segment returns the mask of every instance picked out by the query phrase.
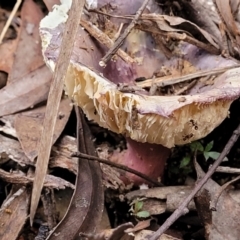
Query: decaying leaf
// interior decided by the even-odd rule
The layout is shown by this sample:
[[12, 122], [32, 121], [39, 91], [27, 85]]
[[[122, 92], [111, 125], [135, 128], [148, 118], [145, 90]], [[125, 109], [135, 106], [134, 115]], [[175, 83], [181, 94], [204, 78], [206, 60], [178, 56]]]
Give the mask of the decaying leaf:
[[[157, 215], [161, 214], [165, 212], [171, 212], [177, 209], [177, 208], [180, 204], [189, 194], [193, 187], [189, 186], [170, 186], [168, 187], [157, 187], [149, 189], [143, 189], [132, 191], [126, 194], [125, 196], [127, 200], [131, 202], [136, 201], [140, 198], [142, 203], [143, 201], [143, 206], [141, 210], [141, 211], [145, 211], [150, 213], [150, 215]], [[196, 210], [195, 204], [192, 200], [188, 206], [189, 211], [190, 210]]]
[[[34, 177], [27, 176], [25, 173], [19, 170], [17, 171], [8, 172], [3, 170], [4, 169], [0, 169], [0, 175], [1, 179], [9, 183], [17, 184], [25, 186], [28, 185], [32, 184]], [[59, 177], [58, 177], [51, 175], [46, 175], [45, 181], [44, 182], [44, 186], [46, 187], [60, 189], [64, 189], [67, 187], [74, 189], [74, 185], [67, 181]]]
[[230, 31], [233, 36], [235, 36], [239, 35], [239, 30], [234, 19], [234, 16], [233, 16], [230, 4], [230, 0], [224, 0], [226, 1], [220, 0], [215, 0], [216, 4], [217, 7], [220, 13], [222, 18], [227, 26], [227, 30]]
[[19, 80], [23, 77], [27, 75], [37, 69], [43, 65], [43, 59], [41, 55], [41, 45], [39, 33], [38, 29], [40, 20], [42, 19], [44, 15], [39, 5], [38, 5], [31, 0], [25, 0], [21, 10], [21, 25], [20, 30], [18, 36], [18, 40], [17, 47], [15, 51], [14, 61], [8, 79], [8, 83], [9, 83], [15, 80]]
[[178, 192], [183, 193], [187, 192], [187, 193], [193, 188], [189, 186], [170, 186], [168, 187], [163, 187], [148, 189], [143, 189], [132, 191], [128, 193], [127, 193], [125, 197], [130, 201], [131, 201], [135, 198], [144, 198], [142, 197], [157, 199], [163, 199], [161, 200], [167, 199], [167, 196], [173, 193]]
[[[70, 136], [62, 136], [54, 145], [52, 149], [52, 156], [49, 163], [49, 168], [51, 169], [58, 168], [62, 168], [67, 170], [72, 173], [77, 174], [78, 164], [78, 159], [71, 157], [71, 154], [77, 151], [76, 144], [76, 139]], [[26, 166], [30, 165], [30, 166], [34, 164], [24, 153], [19, 142], [11, 138], [9, 138], [0, 134], [0, 142], [2, 143], [0, 146], [0, 165], [8, 161], [13, 160], [21, 166]], [[111, 167], [107, 165], [100, 165], [103, 172], [103, 184], [105, 188], [116, 189], [125, 189], [125, 185], [120, 178], [120, 174], [116, 170]], [[58, 186], [56, 181], [55, 187], [60, 189], [61, 187]], [[28, 180], [24, 183], [29, 183], [32, 181]], [[54, 185], [48, 184], [51, 188]], [[6, 132], [9, 134], [10, 131]], [[7, 174], [9, 173], [3, 172]], [[11, 177], [14, 178], [14, 176]]]
[[199, 27], [195, 24], [182, 18], [165, 15], [150, 14], [146, 14], [142, 16], [142, 19], [145, 19], [150, 20], [156, 23], [159, 28], [163, 31], [170, 32], [187, 32], [186, 28], [187, 29], [191, 29], [191, 33], [188, 34], [192, 35], [200, 33], [204, 39], [213, 45], [214, 47], [218, 49], [220, 47], [216, 44], [216, 40], [207, 32]]
[[[77, 185], [73, 195], [67, 212], [62, 221], [58, 224], [54, 230], [48, 237], [49, 240], [65, 240], [66, 238], [71, 239], [75, 239], [81, 232], [87, 234], [95, 232], [98, 225], [102, 217], [104, 198], [103, 194], [102, 177], [101, 173], [100, 166], [97, 162], [93, 162], [87, 161], [80, 159], [78, 166], [78, 173], [76, 181]], [[83, 116], [83, 113], [79, 113], [78, 118], [78, 127], [82, 135], [79, 136], [78, 149], [81, 152], [92, 155], [96, 155], [93, 143], [91, 140], [91, 133], [86, 121]]]
[[[143, 230], [138, 233], [136, 235], [134, 239], [135, 240], [144, 240], [149, 238], [154, 232], [149, 230]], [[179, 240], [182, 238], [178, 238], [168, 235], [169, 234], [164, 234], [159, 238], [156, 240]]]
[[0, 55], [5, 57], [0, 59], [0, 70], [9, 73], [11, 70], [14, 59], [14, 53], [17, 46], [17, 41], [16, 39], [14, 40], [10, 40], [1, 44], [0, 47]]
[[50, 82], [52, 75], [48, 68], [46, 66], [42, 66], [36, 70], [17, 80], [12, 82], [0, 90], [0, 116], [3, 116], [15, 113], [30, 107], [47, 99], [47, 95], [49, 91]]
[[[25, 153], [28, 158], [33, 162], [36, 157], [37, 157], [38, 145], [40, 141], [40, 137], [43, 129], [42, 130], [43, 123], [46, 107], [45, 106], [31, 110], [29, 110], [24, 112], [16, 115], [14, 124], [17, 134], [18, 138]], [[53, 141], [53, 145], [57, 139], [61, 134], [67, 122], [71, 112], [72, 106], [69, 99], [63, 99], [60, 104], [58, 117], [56, 123], [55, 129], [54, 130]]]
[[[3, 204], [0, 211], [0, 222], [1, 226], [0, 231], [0, 237], [2, 240], [17, 239], [18, 236], [28, 217], [28, 212], [30, 200], [30, 194], [28, 190], [24, 187], [23, 187], [18, 190], [8, 199]], [[9, 231], [10, 226], [11, 227], [11, 231]]]
[[219, 23], [221, 22], [220, 17], [217, 12], [212, 1], [206, 0], [193, 0], [189, 2], [184, 1], [184, 3], [191, 7], [189, 8], [191, 9], [188, 8], [193, 14], [190, 15], [190, 19], [194, 22], [213, 36], [215, 37], [215, 38], [218, 42], [219, 46], [222, 46], [222, 36], [220, 31], [218, 27]]
[[[240, 232], [239, 211], [239, 203], [234, 200], [229, 194], [228, 192], [224, 191], [218, 199], [216, 207], [216, 211], [210, 211], [210, 204], [213, 199], [215, 194], [220, 187], [218, 184], [211, 179], [210, 178], [203, 188], [197, 195], [195, 201], [198, 213], [201, 219], [204, 224], [206, 238], [210, 240], [238, 239]], [[196, 161], [195, 166], [199, 179], [204, 175], [204, 173]]]
[[0, 143], [1, 141], [0, 148], [0, 165], [10, 160], [11, 159], [15, 161], [21, 166], [25, 166], [30, 163], [29, 159], [25, 156], [24, 152], [21, 150], [21, 146], [19, 142], [13, 139], [0, 134]]
[[[106, 240], [104, 239], [113, 240], [119, 240], [126, 235], [125, 232], [128, 228], [133, 228], [133, 224], [130, 222], [122, 224], [117, 227], [113, 229], [109, 229], [103, 230], [101, 232], [94, 234], [80, 234], [88, 240]], [[126, 238], [129, 239], [133, 239], [133, 237], [129, 237], [131, 238]], [[125, 237], [124, 239], [126, 239]]]

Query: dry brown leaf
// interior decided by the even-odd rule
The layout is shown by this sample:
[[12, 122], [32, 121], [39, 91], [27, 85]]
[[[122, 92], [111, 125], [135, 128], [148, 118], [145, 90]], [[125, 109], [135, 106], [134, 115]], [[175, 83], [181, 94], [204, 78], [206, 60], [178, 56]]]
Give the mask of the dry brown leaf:
[[30, 162], [28, 158], [27, 158], [22, 150], [19, 142], [14, 139], [7, 137], [1, 134], [0, 135], [0, 143], [1, 141], [0, 148], [0, 165], [8, 161], [11, 159], [18, 163], [21, 166], [25, 166], [29, 164]]
[[[152, 215], [156, 215], [161, 214], [167, 211], [174, 211], [179, 205], [188, 195], [191, 190], [192, 190], [192, 187], [188, 186], [171, 186], [167, 187], [157, 187], [149, 189], [136, 190], [128, 193], [125, 196], [128, 200], [132, 202], [134, 201], [142, 198], [143, 206], [141, 210], [149, 212]], [[191, 201], [188, 207], [191, 210], [196, 210], [195, 205], [193, 201]]]
[[[135, 236], [134, 240], [144, 240], [149, 239], [149, 237], [155, 232], [148, 230], [143, 230], [141, 231], [135, 235]], [[163, 235], [156, 240], [181, 240], [181, 238], [177, 238], [169, 235], [167, 234], [161, 234]]]
[[17, 48], [15, 52], [14, 63], [13, 63], [11, 72], [9, 74], [8, 83], [14, 80], [21, 80], [19, 79], [27, 75], [31, 72], [37, 69], [43, 65], [43, 59], [41, 49], [41, 43], [39, 33], [39, 22], [44, 16], [39, 5], [38, 5], [31, 0], [25, 0], [21, 12], [21, 19], [22, 19], [20, 32], [19, 32]]
[[[169, 32], [187, 32], [191, 35], [198, 34], [200, 33], [205, 39], [215, 47], [218, 49], [219, 47], [214, 38], [211, 34], [200, 28], [200, 27], [193, 23], [189, 21], [179, 17], [165, 15], [147, 14], [143, 14], [142, 18], [150, 19], [155, 22], [156, 22], [160, 30], [166, 31]], [[191, 30], [191, 32], [188, 31]]]
[[[30, 200], [30, 194], [29, 192], [25, 187], [21, 188], [17, 191], [1, 206], [0, 215], [0, 226], [1, 224], [0, 233], [0, 239], [3, 240], [17, 239], [18, 236], [28, 217], [29, 204]], [[9, 231], [10, 227], [12, 229]]]
[[[43, 129], [43, 123], [46, 107], [45, 106], [38, 108], [21, 113], [16, 116], [14, 125], [17, 133], [18, 138], [25, 153], [28, 158], [33, 162], [36, 157], [37, 157], [38, 145], [40, 141], [40, 137]], [[54, 131], [53, 140], [52, 144], [56, 143], [55, 142], [61, 134], [67, 122], [69, 117], [72, 110], [72, 105], [69, 99], [63, 99], [60, 104], [58, 116], [55, 127]]]
[[141, 221], [136, 224], [138, 225], [136, 225], [132, 228], [128, 228], [128, 229], [124, 231], [127, 233], [136, 232], [144, 229], [150, 226], [151, 220], [152, 219], [146, 219], [148, 220]]
[[230, 3], [231, 11], [235, 20], [239, 21], [239, 17], [240, 17], [239, 13], [240, 13], [239, 11], [240, 9], [239, 10], [240, 5], [240, 1], [238, 0], [230, 0]]
[[74, 137], [68, 136], [62, 136], [56, 143], [52, 148], [52, 156], [50, 159], [49, 164], [49, 168], [53, 168], [58, 167], [66, 169], [76, 175], [78, 170], [78, 159], [74, 158], [71, 157], [71, 154], [77, 151], [76, 140]]
[[[67, 170], [71, 172], [76, 175], [78, 167], [78, 159], [71, 157], [71, 154], [77, 151], [76, 144], [76, 139], [72, 137], [68, 136], [62, 136], [55, 144], [52, 149], [52, 156], [49, 163], [49, 168], [53, 169], [54, 168], [62, 168]], [[34, 165], [24, 153], [19, 142], [13, 139], [0, 134], [0, 142], [3, 144], [0, 144], [0, 165], [10, 160], [17, 162], [21, 166]], [[125, 189], [125, 185], [120, 178], [120, 174], [113, 168], [107, 165], [103, 165], [101, 166], [103, 173], [103, 184], [105, 188], [118, 189]], [[12, 130], [8, 129], [5, 133], [11, 135]], [[17, 137], [15, 134], [11, 136]]]
[[189, 4], [195, 11], [194, 17], [193, 21], [202, 28], [206, 31], [212, 34], [218, 42], [220, 45], [222, 41], [222, 36], [219, 30], [218, 25], [221, 21], [219, 16], [214, 7], [212, 2], [212, 5], [206, 4], [207, 3], [205, 2], [209, 0], [202, 0], [203, 1], [197, 0], [193, 0], [189, 2], [186, 3]]
[[23, 77], [20, 78], [16, 81], [12, 82], [0, 90], [0, 116], [8, 115], [25, 109], [34, 106], [34, 105], [43, 101], [47, 99], [47, 95], [49, 91], [50, 82], [52, 75], [48, 68], [45, 65], [41, 67]]
[[[0, 169], [0, 175], [1, 179], [5, 181], [5, 182], [22, 185], [28, 185], [32, 184], [33, 180], [34, 180], [34, 176], [31, 177], [26, 175], [25, 173], [20, 171], [21, 170], [9, 172], [5, 171], [2, 169]], [[67, 187], [74, 189], [74, 185], [67, 181], [59, 177], [58, 177], [51, 175], [46, 175], [45, 181], [44, 182], [44, 186], [46, 187], [60, 189], [64, 189]]]
[[10, 40], [1, 44], [0, 45], [0, 56], [5, 56], [0, 58], [0, 71], [5, 71], [3, 72], [9, 73], [11, 71], [14, 60], [14, 56], [15, 50], [17, 46], [17, 39], [13, 40]]
[[[125, 232], [126, 229], [134, 227], [132, 226], [134, 225], [130, 222], [122, 224], [115, 228], [111, 229], [107, 229], [103, 230], [98, 233], [94, 234], [81, 234], [84, 238], [85, 236], [87, 240], [106, 240], [104, 239], [113, 240], [119, 240], [123, 238], [124, 238]], [[133, 237], [129, 238], [132, 239], [132, 238]]]
[[240, 32], [237, 26], [232, 13], [230, 5], [230, 0], [215, 0], [216, 4], [221, 15], [227, 27], [227, 30], [231, 32], [232, 36], [236, 36], [235, 37], [240, 34]]
[[[210, 204], [214, 197], [215, 197], [215, 193], [219, 190], [220, 186], [215, 182], [211, 179], [210, 178], [203, 188], [197, 195], [195, 201], [199, 216], [204, 224], [205, 228], [206, 239], [211, 240], [234, 240], [239, 238], [240, 232], [240, 220], [239, 216], [240, 214], [239, 203], [234, 200], [229, 194], [228, 192], [224, 191], [219, 198], [216, 207], [216, 211], [210, 211]], [[201, 177], [205, 174], [202, 170], [198, 163], [195, 163], [195, 168], [198, 174], [198, 178], [203, 178]]]
[[168, 195], [173, 193], [178, 192], [190, 191], [193, 188], [189, 186], [170, 186], [168, 187], [157, 187], [149, 189], [142, 189], [133, 191], [126, 194], [125, 197], [130, 201], [131, 201], [135, 198], [140, 198], [142, 197], [160, 199], [167, 199], [167, 197]]

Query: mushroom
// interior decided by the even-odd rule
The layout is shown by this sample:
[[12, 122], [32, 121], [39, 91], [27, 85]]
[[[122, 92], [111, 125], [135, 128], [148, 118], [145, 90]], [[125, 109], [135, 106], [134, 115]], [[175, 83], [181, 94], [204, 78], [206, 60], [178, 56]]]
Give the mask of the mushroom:
[[[124, 164], [130, 163], [133, 155], [132, 151], [137, 151], [132, 166], [140, 166], [145, 162], [144, 166], [151, 165], [153, 170], [160, 169], [157, 173], [152, 175], [155, 179], [162, 174], [166, 159], [169, 155], [170, 149], [176, 145], [183, 145], [205, 137], [227, 117], [230, 105], [240, 94], [240, 82], [238, 78], [240, 68], [231, 69], [216, 78], [212, 85], [201, 85], [200, 81], [186, 96], [151, 96], [141, 91], [131, 92], [122, 91], [116, 83], [126, 83], [130, 86], [134, 86], [134, 78], [143, 77], [149, 78], [163, 65], [170, 70], [177, 69], [178, 56], [174, 56], [169, 60], [160, 49], [158, 44], [150, 34], [137, 30], [133, 31], [126, 40], [122, 48], [130, 56], [141, 61], [128, 63], [118, 57], [108, 63], [106, 68], [99, 67], [99, 62], [106, 51], [105, 46], [96, 42], [83, 27], [79, 27], [79, 36], [76, 40], [71, 60], [65, 79], [66, 92], [74, 101], [77, 105], [81, 107], [89, 120], [93, 120], [101, 126], [126, 137], [130, 151], [124, 153]], [[54, 71], [56, 61], [61, 40], [61, 33], [64, 29], [64, 24], [67, 18], [67, 12], [70, 5], [64, 1], [62, 5], [54, 8], [53, 12], [43, 19], [40, 25], [40, 32], [42, 39], [43, 53], [45, 61], [50, 68]], [[236, 65], [232, 60], [227, 60], [219, 56], [214, 56], [189, 44], [181, 43], [177, 46], [182, 53], [184, 62], [199, 70], [209, 69], [224, 66]], [[115, 0], [116, 8], [111, 10], [111, 14], [119, 11], [123, 14], [130, 14], [132, 10], [140, 7], [142, 1], [130, 1], [121, 5], [121, 0]], [[147, 11], [161, 12], [158, 6], [154, 5], [154, 1], [150, 1]], [[118, 30], [119, 21], [114, 22], [113, 29]], [[148, 154], [143, 149], [151, 149], [151, 143], [154, 150]], [[157, 166], [151, 163], [151, 159], [155, 159]], [[101, 5], [107, 1], [102, 0], [97, 2]], [[135, 179], [138, 184], [142, 181]], [[82, 17], [87, 21], [87, 16]], [[152, 171], [147, 171], [148, 175]]]

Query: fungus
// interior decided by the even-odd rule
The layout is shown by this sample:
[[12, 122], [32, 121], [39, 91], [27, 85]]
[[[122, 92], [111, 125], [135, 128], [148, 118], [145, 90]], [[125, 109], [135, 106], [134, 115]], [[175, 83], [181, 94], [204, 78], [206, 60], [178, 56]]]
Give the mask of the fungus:
[[[171, 148], [177, 145], [183, 145], [205, 137], [227, 117], [230, 105], [240, 94], [240, 82], [238, 78], [240, 72], [240, 68], [231, 69], [217, 77], [211, 85], [204, 85], [199, 81], [196, 85], [187, 95], [174, 96], [151, 96], [141, 91], [131, 92], [126, 92], [119, 89], [119, 83], [126, 83], [130, 86], [136, 86], [134, 80], [140, 77], [149, 78], [163, 66], [170, 71], [176, 71], [179, 57], [174, 56], [169, 60], [161, 50], [158, 43], [152, 35], [135, 29], [128, 37], [122, 47], [128, 55], [139, 61], [129, 63], [116, 56], [108, 63], [106, 68], [100, 67], [99, 62], [106, 52], [106, 47], [92, 38], [84, 28], [79, 27], [79, 36], [76, 40], [71, 60], [65, 79], [66, 92], [74, 101], [77, 105], [81, 107], [89, 120], [93, 120], [101, 126], [126, 137], [129, 148], [124, 154], [121, 162], [125, 164], [131, 163], [129, 167], [144, 166], [139, 168], [143, 173], [152, 174], [147, 166], [151, 166], [154, 171], [153, 178], [162, 175], [163, 169]], [[64, 25], [69, 7], [63, 2], [62, 7], [55, 7], [52, 13], [45, 17], [40, 24], [40, 33], [42, 38], [43, 54], [46, 63], [53, 71], [61, 42], [61, 33], [64, 29]], [[181, 54], [184, 65], [196, 70], [205, 70], [225, 66], [236, 65], [233, 61], [224, 59], [220, 56], [214, 56], [192, 45], [180, 42], [177, 47]], [[125, 15], [134, 14], [133, 9], [138, 9], [142, 1], [130, 1], [122, 5], [121, 0], [115, 1], [116, 8], [111, 10], [111, 14], [118, 13]], [[118, 30], [120, 24], [118, 20], [111, 19], [111, 23], [105, 22], [111, 25], [113, 32]], [[151, 1], [146, 11], [162, 12], [156, 5]], [[97, 2], [101, 5], [107, 1], [102, 0]], [[87, 16], [82, 16], [86, 21], [90, 21]], [[156, 165], [152, 164], [151, 159], [155, 159]], [[152, 147], [153, 151], [145, 152]], [[137, 151], [134, 158], [133, 151]], [[155, 172], [157, 167], [160, 172]], [[118, 155], [115, 159], [121, 159]], [[141, 183], [138, 178], [137, 183]]]

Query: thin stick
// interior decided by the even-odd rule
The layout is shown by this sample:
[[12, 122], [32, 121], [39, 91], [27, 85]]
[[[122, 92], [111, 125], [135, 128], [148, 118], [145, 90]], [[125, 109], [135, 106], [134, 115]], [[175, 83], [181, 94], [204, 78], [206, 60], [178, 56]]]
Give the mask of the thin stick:
[[76, 157], [85, 159], [93, 161], [97, 161], [104, 164], [109, 165], [116, 168], [132, 173], [153, 184], [156, 186], [162, 186], [162, 184], [153, 180], [144, 174], [141, 173], [131, 168], [124, 166], [125, 165], [115, 163], [105, 159], [103, 159], [93, 156], [79, 152], [78, 152], [71, 154], [71, 157]]
[[240, 174], [240, 169], [236, 168], [227, 167], [223, 166], [219, 166], [216, 170], [216, 172], [226, 173], [233, 174]]
[[[92, 37], [93, 37], [99, 42], [108, 48], [111, 48], [114, 44], [113, 40], [108, 37], [105, 33], [100, 30], [97, 26], [93, 25], [90, 21], [85, 21], [87, 20], [82, 19], [80, 24], [87, 30]], [[121, 49], [118, 49], [116, 53], [120, 57], [126, 62], [128, 63], [132, 63], [136, 62], [134, 59]]]
[[240, 134], [240, 123], [237, 128], [233, 133], [231, 137], [218, 158], [214, 163], [212, 166], [205, 175], [197, 184], [189, 195], [182, 203], [173, 213], [164, 223], [151, 237], [149, 240], [156, 240], [174, 223], [182, 214], [190, 202], [198, 192], [212, 175], [223, 160], [225, 157], [229, 152], [238, 138]]
[[[155, 78], [155, 84], [159, 87], [169, 86], [175, 84], [180, 83], [191, 80], [195, 78], [203, 77], [212, 75], [219, 74], [231, 69], [240, 67], [240, 65], [234, 65], [226, 67], [225, 67], [208, 70], [200, 71], [198, 71], [194, 73], [187, 74], [183, 76], [174, 77], [170, 76], [163, 77], [159, 78]], [[152, 79], [151, 79], [144, 80], [146, 81], [136, 83], [137, 85], [138, 86], [143, 88], [146, 87], [151, 87], [152, 81]]]
[[30, 213], [30, 222], [32, 226], [34, 216], [37, 208], [41, 193], [45, 177], [47, 172], [48, 164], [53, 138], [53, 134], [56, 122], [60, 101], [63, 89], [63, 84], [64, 80], [70, 60], [71, 55], [79, 24], [81, 18], [82, 12], [85, 2], [84, 0], [73, 0], [72, 5], [69, 12], [69, 16], [67, 21], [63, 35], [62, 42], [59, 55], [53, 76], [53, 80], [50, 89], [46, 109], [41, 138], [38, 151], [38, 160], [37, 158], [35, 177], [33, 185], [31, 204]]
[[149, 1], [150, 0], [144, 0], [142, 5], [136, 13], [132, 21], [129, 25], [125, 30], [123, 34], [117, 39], [113, 46], [102, 59], [99, 63], [99, 65], [104, 67], [108, 61], [112, 58], [112, 56], [116, 53], [120, 46], [129, 34], [136, 24], [143, 11], [147, 5]]
[[16, 13], [17, 12], [20, 5], [22, 1], [23, 0], [17, 0], [17, 2], [16, 2], [12, 11], [1, 33], [0, 38], [0, 44], [1, 44], [4, 37], [14, 17]]
[[104, 15], [110, 17], [116, 18], [127, 19], [133, 19], [134, 17], [134, 15], [124, 15], [122, 16], [118, 15], [114, 15], [107, 13], [104, 12], [96, 9], [90, 9], [89, 12], [93, 12], [98, 13], [102, 15]]

